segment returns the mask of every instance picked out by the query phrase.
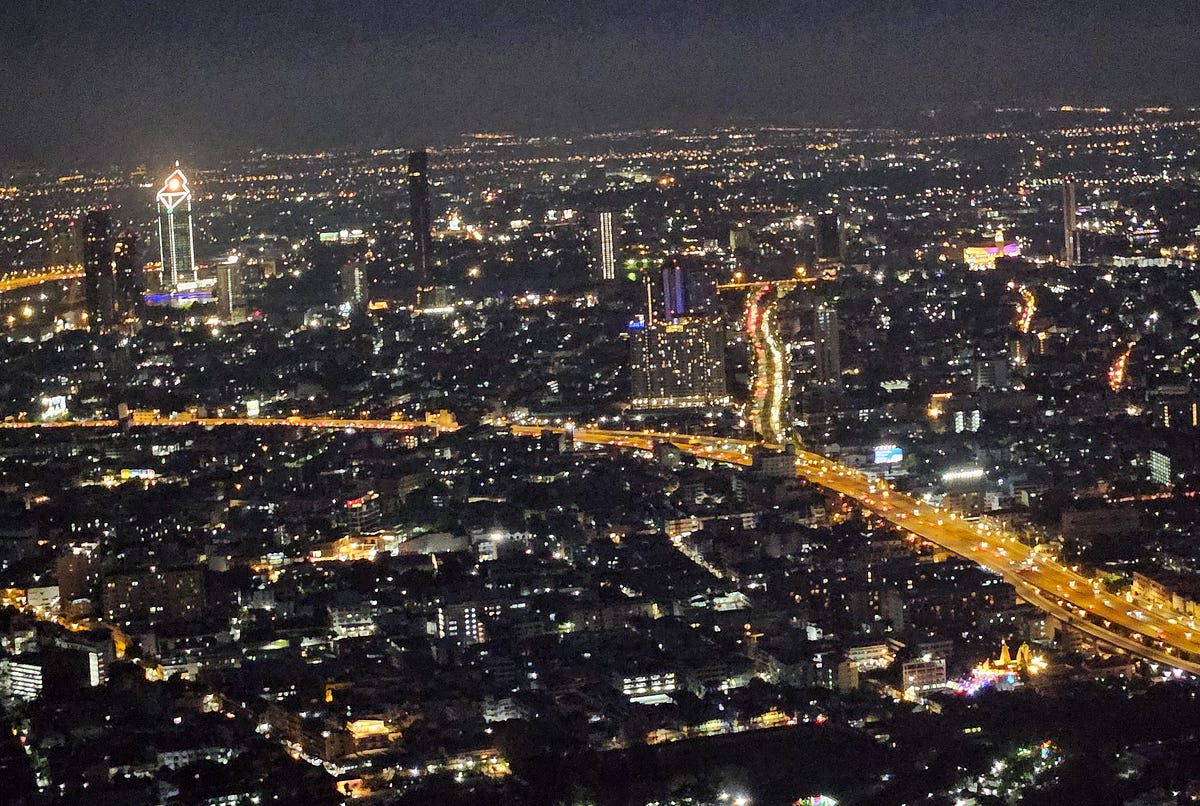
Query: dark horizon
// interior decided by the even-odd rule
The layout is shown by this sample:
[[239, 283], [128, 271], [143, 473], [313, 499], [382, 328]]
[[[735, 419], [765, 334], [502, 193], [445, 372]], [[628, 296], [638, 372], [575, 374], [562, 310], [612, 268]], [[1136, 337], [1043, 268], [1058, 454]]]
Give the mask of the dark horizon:
[[8, 112], [0, 123], [0, 153], [7, 164], [134, 162], [183, 153], [211, 158], [253, 148], [313, 150], [444, 142], [463, 132], [497, 130], [529, 134], [660, 127], [687, 128], [761, 121], [786, 125], [824, 125], [849, 115], [902, 116], [921, 108], [965, 109], [1011, 105], [1191, 105], [1200, 103], [1200, 67], [1188, 36], [1200, 27], [1200, 8], [1182, 0], [1164, 0], [1136, 10], [1110, 0], [1053, 7], [1014, 0], [925, 0], [900, 4], [866, 0], [850, 10], [835, 2], [760, 2], [753, 7], [715, 0], [586, 4], [458, 2], [262, 2], [253, 6], [221, 0], [190, 7], [123, 0], [84, 6], [62, 0], [10, 0], [3, 14], [0, 103]]

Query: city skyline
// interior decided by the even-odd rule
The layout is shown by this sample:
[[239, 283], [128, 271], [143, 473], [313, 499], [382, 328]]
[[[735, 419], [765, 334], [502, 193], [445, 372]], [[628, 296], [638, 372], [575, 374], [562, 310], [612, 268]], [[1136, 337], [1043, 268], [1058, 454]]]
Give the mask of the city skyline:
[[0, 38], [0, 443], [0, 799], [6, 804], [548, 806], [1171, 806], [1200, 802], [1200, 70], [1192, 55], [1200, 8], [1192, 2], [1037, 4], [1023, 0], [771, 0], [291, 2], [162, 4], [12, 0]]

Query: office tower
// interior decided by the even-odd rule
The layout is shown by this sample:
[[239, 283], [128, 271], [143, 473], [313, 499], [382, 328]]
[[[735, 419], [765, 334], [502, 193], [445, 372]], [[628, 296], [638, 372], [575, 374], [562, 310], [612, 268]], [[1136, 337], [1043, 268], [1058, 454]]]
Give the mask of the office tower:
[[367, 273], [367, 267], [359, 260], [355, 259], [344, 263], [339, 272], [339, 279], [341, 303], [353, 310], [360, 310], [365, 308], [369, 299], [369, 285]]
[[815, 376], [817, 384], [821, 389], [832, 392], [841, 391], [841, 376], [839, 326], [837, 310], [831, 304], [822, 302], [814, 309]]
[[717, 290], [717, 266], [695, 256], [672, 255], [664, 262], [662, 271], [663, 279], [663, 311], [665, 319], [704, 312], [715, 306]]
[[610, 281], [616, 278], [620, 251], [619, 238], [615, 212], [608, 210], [601, 210], [593, 214], [592, 229], [592, 259], [596, 278], [602, 281]]
[[667, 322], [634, 324], [630, 326], [632, 398], [633, 405], [640, 408], [678, 408], [702, 406], [727, 400], [724, 366], [724, 330], [719, 318], [686, 317]]
[[1062, 191], [1063, 227], [1064, 240], [1063, 261], [1065, 266], [1070, 267], [1077, 265], [1079, 258], [1079, 245], [1077, 225], [1077, 214], [1076, 187], [1073, 180], [1064, 180]]
[[161, 266], [159, 288], [175, 290], [182, 283], [196, 283], [197, 277], [194, 256], [194, 245], [192, 221], [192, 194], [186, 177], [178, 167], [178, 162], [177, 167], [168, 177], [156, 197], [159, 216], [158, 222]]
[[85, 215], [81, 227], [81, 236], [83, 244], [84, 286], [89, 329], [99, 332], [116, 324], [114, 248], [111, 230], [111, 217], [107, 210], [92, 210]]
[[132, 230], [124, 230], [117, 236], [114, 246], [114, 263], [117, 313], [120, 320], [136, 318], [142, 309], [144, 302], [142, 242], [140, 236]]
[[431, 276], [431, 234], [432, 222], [430, 208], [428, 166], [428, 153], [425, 149], [411, 153], [408, 158], [408, 185], [410, 205], [410, 217], [413, 265], [419, 283], [428, 283], [436, 279]]
[[217, 269], [217, 294], [218, 316], [221, 320], [230, 323], [236, 323], [244, 321], [247, 316], [247, 311], [244, 272], [239, 262], [220, 264]]
[[845, 251], [844, 234], [838, 214], [834, 212], [818, 214], [815, 218], [815, 255], [818, 262], [837, 262], [843, 260]]

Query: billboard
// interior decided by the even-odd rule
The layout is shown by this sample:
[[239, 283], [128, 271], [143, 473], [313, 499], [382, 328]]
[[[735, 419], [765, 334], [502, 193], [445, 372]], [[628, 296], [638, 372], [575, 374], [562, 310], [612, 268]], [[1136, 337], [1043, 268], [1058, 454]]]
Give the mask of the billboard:
[[880, 465], [885, 464], [900, 464], [903, 460], [903, 452], [901, 448], [895, 445], [879, 445], [874, 448], [874, 464]]

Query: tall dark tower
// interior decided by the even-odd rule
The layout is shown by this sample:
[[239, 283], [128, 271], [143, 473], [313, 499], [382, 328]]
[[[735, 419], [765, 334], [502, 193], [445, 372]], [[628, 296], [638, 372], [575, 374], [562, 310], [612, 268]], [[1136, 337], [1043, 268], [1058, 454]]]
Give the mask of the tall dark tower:
[[413, 266], [419, 284], [427, 284], [433, 281], [430, 270], [431, 234], [432, 223], [430, 210], [428, 164], [428, 151], [424, 149], [410, 153], [408, 160], [408, 184], [410, 203], [410, 214], [413, 257]]
[[125, 229], [117, 236], [113, 249], [113, 256], [115, 275], [115, 292], [118, 316], [122, 319], [137, 318], [141, 313], [143, 305], [143, 275], [144, 261], [141, 238], [134, 230]]
[[815, 215], [815, 256], [819, 262], [837, 262], [845, 259], [845, 245], [844, 230], [839, 215], [835, 212], [828, 212]]
[[86, 214], [81, 225], [81, 236], [83, 247], [84, 286], [89, 328], [94, 331], [104, 330], [116, 323], [114, 248], [110, 213], [105, 210], [92, 210]]
[[1062, 203], [1064, 240], [1063, 259], [1065, 267], [1075, 267], [1079, 261], [1079, 235], [1077, 227], [1077, 215], [1076, 186], [1074, 180], [1067, 178], [1062, 185], [1063, 199]]

